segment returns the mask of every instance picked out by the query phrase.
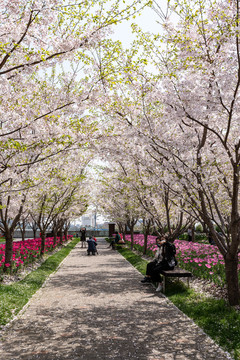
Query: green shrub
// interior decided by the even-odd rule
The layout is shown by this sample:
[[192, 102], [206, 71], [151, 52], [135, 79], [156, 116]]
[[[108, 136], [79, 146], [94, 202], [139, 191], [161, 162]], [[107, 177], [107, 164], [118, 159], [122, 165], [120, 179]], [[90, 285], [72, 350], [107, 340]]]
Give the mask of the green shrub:
[[197, 232], [201, 232], [199, 233], [203, 232], [203, 228], [201, 224], [199, 224], [195, 226], [195, 231]]

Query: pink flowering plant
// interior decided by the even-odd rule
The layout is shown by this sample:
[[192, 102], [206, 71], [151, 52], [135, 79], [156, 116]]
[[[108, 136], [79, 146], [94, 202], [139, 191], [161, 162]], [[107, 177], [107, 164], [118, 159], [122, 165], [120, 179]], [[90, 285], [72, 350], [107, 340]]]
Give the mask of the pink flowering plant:
[[217, 285], [224, 286], [226, 282], [225, 270], [224, 263], [224, 258], [220, 253], [217, 247], [209, 244], [198, 243], [179, 240], [175, 240], [174, 244], [175, 244], [177, 252], [177, 258], [179, 263], [179, 267], [186, 269], [192, 272], [195, 276], [212, 281]]
[[[12, 269], [10, 270], [15, 273], [28, 264], [33, 263], [36, 259], [40, 257], [41, 243], [41, 238], [37, 238], [33, 239], [29, 239], [24, 241], [14, 241], [13, 244]], [[54, 237], [48, 237], [45, 241], [45, 253], [53, 250], [61, 244], [60, 237], [58, 237], [56, 242], [54, 245]], [[5, 261], [5, 244], [0, 244], [0, 273], [3, 273], [3, 270]], [[69, 234], [67, 239], [63, 238], [65, 242], [66, 241], [73, 237]], [[7, 268], [12, 265], [7, 263], [5, 265]]]
[[[195, 276], [212, 281], [217, 285], [224, 286], [226, 282], [224, 262], [224, 258], [223, 257], [216, 246], [200, 243], [184, 241], [185, 240], [175, 240], [176, 252], [177, 252], [176, 257], [178, 261], [178, 266], [187, 270], [191, 271]], [[157, 249], [156, 242], [156, 236], [148, 236], [148, 247], [149, 253], [153, 255]], [[144, 239], [142, 234], [134, 235], [134, 247], [140, 251], [143, 249]], [[126, 241], [131, 242], [130, 235], [126, 235]], [[239, 256], [239, 263], [238, 268], [240, 271], [240, 253]]]

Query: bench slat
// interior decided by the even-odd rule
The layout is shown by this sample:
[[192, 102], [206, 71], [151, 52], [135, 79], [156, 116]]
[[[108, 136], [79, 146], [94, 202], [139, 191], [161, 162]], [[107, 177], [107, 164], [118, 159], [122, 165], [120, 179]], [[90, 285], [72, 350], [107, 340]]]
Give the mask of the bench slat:
[[167, 277], [192, 277], [192, 273], [183, 269], [176, 268], [173, 270], [163, 270], [161, 271], [162, 275], [166, 276]]

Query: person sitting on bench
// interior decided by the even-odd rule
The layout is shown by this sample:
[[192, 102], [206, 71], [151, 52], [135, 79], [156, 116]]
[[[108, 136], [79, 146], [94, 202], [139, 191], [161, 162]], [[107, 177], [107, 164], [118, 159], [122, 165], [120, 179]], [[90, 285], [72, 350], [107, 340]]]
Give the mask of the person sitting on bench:
[[118, 230], [115, 235], [115, 238], [111, 240], [113, 241], [110, 242], [109, 249], [111, 246], [114, 251], [115, 249], [115, 244], [116, 244], [120, 243], [118, 242], [121, 241], [121, 238], [118, 232]]
[[162, 291], [163, 286], [162, 281], [162, 276], [160, 275], [162, 270], [173, 270], [176, 265], [177, 265], [177, 261], [175, 257], [176, 251], [175, 245], [171, 243], [163, 236], [156, 238], [156, 243], [158, 247], [155, 255], [155, 259], [147, 264], [146, 275], [143, 280], [141, 280], [142, 283], [147, 284], [153, 282], [159, 283], [155, 291]]

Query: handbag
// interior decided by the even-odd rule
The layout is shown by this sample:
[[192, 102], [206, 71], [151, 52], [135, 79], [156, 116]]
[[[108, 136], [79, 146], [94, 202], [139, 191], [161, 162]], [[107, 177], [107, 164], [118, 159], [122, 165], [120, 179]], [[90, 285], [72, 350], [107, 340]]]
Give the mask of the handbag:
[[177, 260], [175, 258], [171, 258], [168, 262], [168, 266], [173, 268], [174, 267], [177, 265]]

